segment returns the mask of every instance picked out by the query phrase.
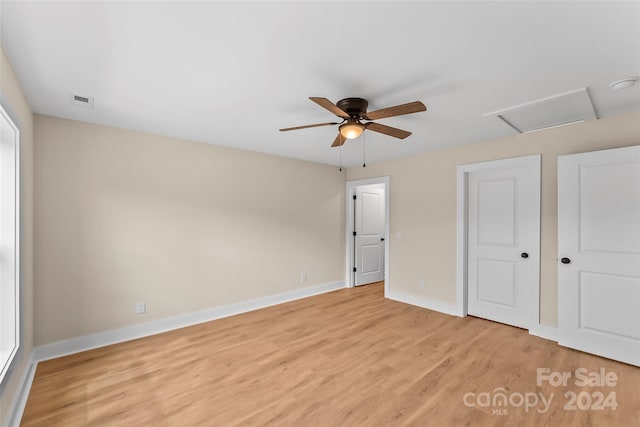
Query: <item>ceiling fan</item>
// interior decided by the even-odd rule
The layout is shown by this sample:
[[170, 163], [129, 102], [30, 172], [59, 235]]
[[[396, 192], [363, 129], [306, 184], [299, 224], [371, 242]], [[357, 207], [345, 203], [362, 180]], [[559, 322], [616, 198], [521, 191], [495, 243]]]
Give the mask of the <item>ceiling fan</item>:
[[[318, 97], [310, 97], [309, 99], [344, 120], [341, 122], [329, 122], [286, 128], [278, 129], [281, 131], [288, 131], [316, 127], [334, 125], [339, 125], [339, 133], [331, 147], [337, 147], [343, 145], [347, 139], [353, 139], [358, 137], [362, 134], [364, 130], [370, 130], [391, 136], [396, 138], [403, 139], [411, 135], [411, 132], [373, 122], [373, 120], [409, 114], [424, 111], [428, 108], [421, 102], [417, 101], [381, 109], [371, 112], [367, 112], [368, 101], [361, 98], [346, 98], [339, 101], [335, 104], [326, 98]], [[367, 120], [367, 124], [362, 122]]]

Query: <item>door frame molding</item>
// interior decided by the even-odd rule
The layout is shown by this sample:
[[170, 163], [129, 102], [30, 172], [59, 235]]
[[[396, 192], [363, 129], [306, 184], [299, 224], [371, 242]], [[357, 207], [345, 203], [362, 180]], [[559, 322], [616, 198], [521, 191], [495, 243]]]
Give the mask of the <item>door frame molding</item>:
[[537, 187], [536, 207], [538, 214], [538, 220], [536, 233], [537, 241], [533, 244], [537, 249], [536, 260], [539, 267], [535, 270], [534, 279], [535, 287], [531, 295], [533, 296], [531, 304], [528, 308], [528, 329], [533, 332], [538, 330], [540, 323], [540, 239], [541, 171], [541, 153], [533, 155], [495, 160], [457, 166], [457, 208], [456, 231], [456, 306], [457, 314], [462, 317], [467, 316], [468, 296], [468, 275], [467, 271], [468, 253], [468, 175], [472, 172], [507, 167], [527, 166], [535, 168]]
[[346, 186], [345, 197], [346, 216], [345, 227], [345, 245], [346, 249], [345, 260], [345, 282], [349, 288], [354, 287], [352, 267], [354, 262], [353, 255], [353, 237], [350, 225], [350, 219], [354, 216], [352, 198], [356, 187], [373, 184], [384, 184], [385, 194], [385, 216], [384, 229], [385, 237], [384, 248], [385, 252], [384, 257], [384, 295], [387, 296], [390, 288], [389, 276], [389, 235], [390, 197], [390, 176], [378, 177], [344, 182]]

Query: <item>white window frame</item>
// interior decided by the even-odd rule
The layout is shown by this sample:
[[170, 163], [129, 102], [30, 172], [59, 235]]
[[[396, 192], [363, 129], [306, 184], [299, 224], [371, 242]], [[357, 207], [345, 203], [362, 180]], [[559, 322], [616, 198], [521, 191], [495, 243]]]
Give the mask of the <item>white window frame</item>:
[[19, 244], [20, 240], [20, 157], [19, 130], [0, 104], [0, 233], [5, 233], [13, 236], [6, 239], [0, 236], [0, 278], [0, 383], [2, 383], [18, 351], [20, 344], [20, 268], [19, 264], [20, 256]]

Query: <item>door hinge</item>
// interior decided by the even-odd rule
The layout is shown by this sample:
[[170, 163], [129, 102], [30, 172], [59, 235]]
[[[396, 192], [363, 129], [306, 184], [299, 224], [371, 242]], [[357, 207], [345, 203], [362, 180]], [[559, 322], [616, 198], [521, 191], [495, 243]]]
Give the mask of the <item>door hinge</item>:
[[356, 236], [356, 231], [353, 231], [352, 235], [355, 236]]
[[355, 199], [357, 198], [355, 194], [353, 196], [353, 200], [357, 200]]
[[353, 272], [356, 272], [356, 267], [353, 267]]

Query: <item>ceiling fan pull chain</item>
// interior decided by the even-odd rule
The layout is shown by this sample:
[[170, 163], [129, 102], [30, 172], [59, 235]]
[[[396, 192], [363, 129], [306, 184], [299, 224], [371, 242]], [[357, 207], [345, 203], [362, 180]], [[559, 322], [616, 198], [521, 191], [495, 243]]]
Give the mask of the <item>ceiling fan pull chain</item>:
[[342, 145], [339, 149], [339, 160], [340, 164], [339, 171], [342, 172]]
[[366, 134], [364, 134], [363, 137], [363, 168], [366, 167]]

